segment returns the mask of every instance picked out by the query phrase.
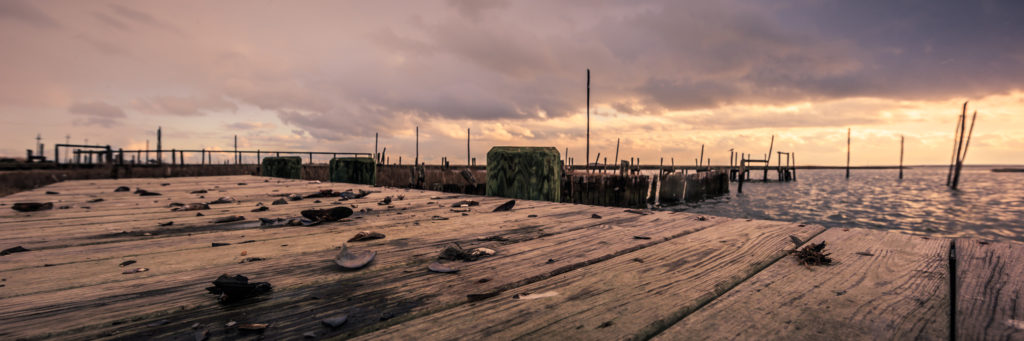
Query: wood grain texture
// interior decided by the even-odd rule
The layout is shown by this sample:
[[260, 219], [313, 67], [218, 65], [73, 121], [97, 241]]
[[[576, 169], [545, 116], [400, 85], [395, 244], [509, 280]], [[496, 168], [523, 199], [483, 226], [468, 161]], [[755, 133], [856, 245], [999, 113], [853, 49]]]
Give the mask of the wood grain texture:
[[[506, 199], [381, 188], [372, 189], [384, 191], [361, 200], [345, 201], [375, 208], [371, 214], [313, 227], [259, 228], [249, 227], [233, 230], [212, 230], [197, 234], [171, 233], [155, 224], [168, 208], [141, 209], [106, 206], [97, 211], [123, 211], [135, 218], [125, 222], [86, 224], [64, 227], [57, 223], [47, 229], [23, 229], [17, 224], [6, 225], [3, 230], [19, 231], [30, 238], [49, 238], [67, 234], [94, 235], [112, 228], [150, 226], [153, 236], [111, 237], [103, 243], [47, 248], [5, 256], [1, 275], [8, 279], [0, 294], [0, 323], [6, 326], [0, 333], [2, 337], [105, 335], [130, 327], [136, 333], [154, 329], [148, 325], [178, 311], [185, 311], [187, 319], [215, 319], [238, 310], [226, 311], [202, 289], [221, 273], [241, 273], [274, 283], [275, 291], [268, 302], [246, 307], [267, 312], [298, 312], [307, 319], [291, 321], [281, 317], [280, 333], [319, 323], [301, 313], [312, 309], [303, 303], [306, 296], [335, 289], [336, 282], [356, 283], [364, 301], [348, 306], [325, 298], [326, 310], [369, 306], [375, 311], [397, 314], [409, 308], [400, 304], [378, 309], [373, 306], [401, 288], [411, 266], [418, 271], [448, 242], [458, 242], [465, 247], [482, 246], [498, 250], [503, 257], [477, 263], [481, 267], [494, 261], [521, 259], [515, 275], [528, 274], [535, 280], [565, 267], [583, 266], [606, 255], [662, 241], [632, 239], [633, 234], [648, 233], [665, 239], [715, 223], [686, 219], [682, 224], [662, 226], [659, 220], [672, 216], [693, 216], [663, 212], [646, 216], [628, 213], [620, 209], [569, 205], [521, 199], [511, 212], [488, 212]], [[356, 232], [366, 229], [384, 232], [389, 238], [358, 244], [379, 251], [378, 259], [366, 270], [354, 273], [339, 272], [331, 263], [337, 247]], [[231, 192], [254, 201], [269, 194], [268, 189], [276, 186], [290, 191], [319, 185], [287, 180], [278, 185], [269, 181], [266, 189], [252, 190], [262, 185], [232, 187]], [[492, 283], [483, 286], [473, 281], [471, 289], [511, 286], [523, 279], [494, 267]], [[299, 209], [334, 205], [306, 200], [271, 208], [274, 214], [295, 214]], [[107, 182], [58, 188], [62, 193], [112, 191]], [[130, 258], [138, 261], [134, 266], [151, 268], [148, 272], [123, 276], [116, 264]], [[451, 203], [468, 197], [481, 203], [465, 215], [450, 210]], [[155, 179], [170, 182], [167, 193], [186, 193], [196, 186], [188, 180]], [[540, 250], [563, 247], [576, 251], [549, 265], [544, 262], [552, 256]], [[431, 297], [435, 288], [395, 297], [394, 303]], [[384, 196], [401, 194], [407, 198], [384, 207], [374, 203]], [[262, 179], [233, 177], [222, 180], [220, 187], [238, 186], [234, 182]], [[432, 278], [418, 278], [420, 287], [430, 288], [438, 282]], [[266, 259], [255, 263], [238, 263], [248, 255]], [[102, 219], [120, 215], [95, 212], [96, 216], [80, 219]], [[621, 246], [608, 247], [611, 238], [629, 241]], [[233, 245], [211, 248], [211, 241], [227, 241]], [[587, 231], [602, 226], [614, 226], [611, 232]], [[479, 241], [495, 235], [501, 235], [506, 241]], [[444, 306], [444, 301], [418, 310], [422, 312]], [[148, 202], [149, 198], [132, 196], [122, 199]], [[335, 187], [371, 188], [347, 184], [329, 184]], [[388, 290], [374, 290], [373, 283], [382, 283]], [[600, 213], [604, 219], [590, 219], [591, 213]], [[465, 292], [448, 297], [465, 300]], [[373, 326], [368, 320], [362, 326]]]
[[999, 242], [987, 242], [965, 239], [956, 239], [955, 244], [957, 264], [956, 268], [957, 298], [956, 332], [958, 340], [1024, 340], [1024, 261], [1024, 247], [1021, 243], [1009, 241]]
[[[497, 251], [497, 255], [474, 262], [454, 263], [461, 271], [456, 274], [439, 274], [426, 271], [426, 265], [435, 259], [437, 250], [425, 257], [406, 258], [406, 264], [372, 273], [358, 273], [345, 279], [297, 289], [245, 307], [244, 317], [251, 320], [271, 322], [275, 326], [264, 334], [269, 338], [292, 338], [312, 330], [321, 336], [348, 337], [368, 332], [467, 303], [467, 295], [510, 291], [517, 287], [651, 246], [720, 222], [685, 219], [672, 223], [665, 221], [665, 217], [631, 215], [622, 220], [599, 223], [591, 219], [587, 227], [556, 234], [544, 233], [536, 237], [513, 242], [481, 244]], [[118, 334], [163, 338], [176, 338], [192, 323], [215, 325], [228, 320], [241, 318], [238, 311], [202, 309], [159, 317], [177, 321], [157, 330], [138, 328], [159, 319], [142, 320], [124, 327], [125, 331]], [[346, 313], [351, 319], [343, 328], [327, 329], [319, 325], [320, 318]], [[650, 234], [650, 240], [632, 238], [639, 231]], [[308, 297], [319, 296], [315, 302], [309, 302]]]
[[561, 170], [559, 166], [559, 152], [553, 147], [512, 147], [496, 146], [487, 152], [487, 173], [486, 192], [488, 196], [498, 196], [511, 198], [543, 200], [559, 202], [561, 195]]
[[824, 241], [836, 264], [829, 266], [803, 266], [793, 257], [788, 257], [767, 268], [658, 335], [655, 340], [692, 339], [773, 339], [802, 340], [809, 339], [832, 340], [947, 339], [950, 335], [950, 293], [948, 268], [949, 240], [913, 236], [878, 230], [832, 228], [814, 238], [811, 243]]
[[[801, 226], [791, 223], [756, 221], [730, 220], [721, 224], [596, 264], [578, 269], [529, 285], [517, 288], [497, 297], [435, 314], [364, 336], [359, 339], [412, 339], [420, 335], [430, 335], [431, 339], [602, 339], [646, 339], [788, 253], [794, 247], [789, 235], [807, 239], [823, 230], [820, 226]], [[540, 298], [533, 299], [515, 298], [514, 295], [538, 294]]]

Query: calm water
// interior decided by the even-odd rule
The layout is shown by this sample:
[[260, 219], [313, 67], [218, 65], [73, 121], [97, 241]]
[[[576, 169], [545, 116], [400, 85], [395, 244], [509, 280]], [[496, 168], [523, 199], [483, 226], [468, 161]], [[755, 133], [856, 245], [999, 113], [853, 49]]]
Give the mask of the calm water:
[[988, 167], [970, 167], [963, 169], [959, 191], [953, 191], [944, 186], [947, 169], [938, 167], [922, 167], [904, 170], [904, 180], [897, 180], [898, 170], [853, 170], [849, 180], [845, 179], [845, 170], [797, 170], [798, 181], [787, 183], [744, 183], [744, 194], [736, 194], [736, 184], [732, 183], [729, 195], [695, 204], [673, 207], [688, 212], [730, 217], [778, 220], [820, 224], [829, 227], [857, 227], [902, 230], [912, 233], [948, 236], [968, 236], [989, 239], [1012, 239], [1024, 241], [1024, 173], [992, 173]]

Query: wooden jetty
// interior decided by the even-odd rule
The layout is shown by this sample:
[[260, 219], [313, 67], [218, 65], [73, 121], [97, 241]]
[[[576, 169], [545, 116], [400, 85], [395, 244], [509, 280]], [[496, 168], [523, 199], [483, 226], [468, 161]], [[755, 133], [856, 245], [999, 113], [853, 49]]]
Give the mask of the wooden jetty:
[[[523, 200], [507, 212], [491, 212], [508, 199], [417, 190], [250, 176], [222, 176], [68, 181], [0, 198], [0, 249], [21, 246], [29, 251], [0, 255], [0, 339], [295, 339], [344, 338], [367, 339], [833, 339], [1019, 339], [1024, 337], [1024, 247], [1021, 243], [938, 238], [864, 229], [825, 228], [815, 225]], [[272, 292], [225, 305], [205, 289], [221, 274], [239, 274], [273, 284]], [[260, 227], [257, 218], [296, 218], [303, 209], [354, 206], [352, 217], [313, 226]], [[467, 248], [486, 247], [496, 254], [475, 261], [449, 263], [458, 273], [435, 273], [426, 269], [448, 244]], [[801, 265], [791, 253], [798, 245], [825, 241], [834, 261], [830, 266]], [[344, 271], [333, 261], [343, 244], [351, 251], [376, 251], [376, 259], [360, 270]], [[380, 191], [362, 198], [339, 201], [337, 197], [308, 198], [269, 205], [287, 194], [311, 194], [327, 189]], [[211, 205], [202, 211], [172, 211], [171, 203], [207, 202], [229, 196], [238, 201]], [[18, 212], [9, 208], [17, 202], [53, 202], [53, 210]], [[360, 230], [385, 233], [385, 239], [348, 242]], [[161, 193], [155, 197], [113, 191], [121, 185]], [[245, 220], [218, 224], [211, 221], [230, 216], [244, 216]], [[333, 328], [323, 321], [343, 316], [346, 322]], [[459, 200], [475, 200], [479, 206], [451, 207]], [[259, 202], [270, 209], [253, 212]]]

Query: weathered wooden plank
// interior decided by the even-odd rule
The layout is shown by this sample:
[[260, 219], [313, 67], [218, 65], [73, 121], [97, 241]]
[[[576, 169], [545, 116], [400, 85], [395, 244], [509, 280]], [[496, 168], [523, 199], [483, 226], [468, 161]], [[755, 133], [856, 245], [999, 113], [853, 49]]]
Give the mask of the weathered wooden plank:
[[1024, 245], [1013, 241], [989, 242], [962, 238], [955, 240], [956, 268], [956, 339], [961, 340], [1024, 340], [1024, 279], [1024, 265], [1021, 261], [1024, 257]]
[[828, 266], [801, 266], [795, 257], [788, 257], [772, 265], [658, 335], [655, 340], [687, 339], [822, 339], [866, 340], [887, 339], [944, 339], [950, 337], [950, 278], [948, 273], [950, 241], [877, 230], [833, 228], [814, 238], [811, 243], [827, 241], [826, 252], [830, 252], [835, 264]]
[[[149, 209], [166, 208], [170, 202], [208, 202], [224, 196], [230, 196], [240, 200], [255, 200], [285, 195], [289, 193], [309, 194], [322, 189], [336, 189], [350, 187], [343, 184], [312, 184], [303, 182], [260, 186], [244, 186], [218, 189], [205, 186], [192, 186], [168, 191], [163, 189], [155, 190], [162, 194], [161, 196], [141, 197], [130, 192], [97, 192], [75, 197], [64, 193], [31, 200], [11, 200], [8, 204], [22, 201], [53, 202], [56, 209], [23, 213], [8, 209], [2, 210], [5, 216], [1, 217], [0, 226], [14, 225], [25, 222], [38, 222], [60, 220], [68, 220], [72, 218], [88, 218], [115, 215], [140, 209]], [[208, 189], [210, 193], [200, 194], [189, 194], [196, 189]], [[62, 210], [56, 208], [65, 204], [72, 209]], [[355, 185], [360, 189], [371, 190], [369, 186]], [[98, 198], [105, 200], [94, 203], [89, 201]], [[83, 206], [89, 206], [89, 210], [82, 210]]]
[[[178, 235], [214, 232], [222, 229], [257, 228], [259, 226], [244, 226], [256, 223], [259, 218], [285, 218], [298, 217], [301, 210], [312, 208], [319, 208], [348, 205], [356, 205], [358, 211], [364, 208], [373, 210], [356, 216], [376, 216], [390, 212], [397, 214], [409, 210], [435, 209], [427, 207], [427, 203], [438, 200], [429, 199], [429, 193], [406, 193], [406, 200], [394, 201], [392, 205], [382, 206], [375, 204], [385, 196], [377, 193], [366, 198], [338, 202], [325, 198], [321, 204], [309, 199], [291, 203], [287, 205], [271, 205], [269, 210], [261, 212], [251, 212], [256, 206], [256, 200], [231, 204], [211, 205], [211, 210], [202, 210], [203, 216], [198, 218], [195, 211], [184, 211], [174, 212], [166, 207], [154, 210], [127, 213], [105, 217], [82, 218], [85, 222], [61, 224], [59, 220], [47, 225], [33, 224], [18, 228], [2, 228], [6, 243], [24, 246], [31, 249], [38, 249], [103, 243], [139, 239], [147, 239]], [[246, 218], [247, 223], [233, 224], [220, 224], [212, 223], [216, 218], [239, 215]], [[172, 226], [163, 226], [159, 224], [174, 221]], [[270, 200], [258, 200], [268, 205]]]
[[[262, 228], [252, 224], [258, 216], [252, 216], [249, 223], [238, 224], [238, 228], [209, 223], [208, 217], [202, 217], [196, 222], [178, 220], [174, 226], [158, 227], [155, 220], [141, 227], [114, 225], [101, 231], [93, 230], [80, 239], [80, 245], [70, 245], [37, 249], [33, 243], [23, 243], [34, 251], [30, 253], [9, 255], [0, 266], [0, 271], [44, 266], [44, 264], [73, 265], [86, 261], [115, 260], [124, 257], [172, 252], [178, 250], [208, 247], [211, 242], [230, 242], [275, 240], [286, 237], [293, 238], [316, 234], [335, 233], [339, 227], [355, 226], [362, 230], [396, 225], [396, 218], [402, 218], [412, 224], [432, 221], [433, 215], [450, 216], [457, 219], [463, 217], [458, 213], [438, 211], [437, 203], [443, 201], [430, 199], [425, 202], [407, 198], [407, 200], [394, 202], [400, 207], [393, 209], [379, 209], [364, 213], [357, 213], [352, 217], [336, 223], [327, 223], [313, 227], [296, 227]], [[270, 210], [267, 217], [288, 217], [299, 216], [299, 210], [313, 207], [290, 204], [287, 211]], [[45, 232], [28, 238], [43, 238], [48, 243], [59, 242]], [[520, 205], [522, 209], [529, 209], [547, 203], [539, 202], [528, 202]], [[481, 199], [485, 205], [496, 205], [505, 200], [501, 199]], [[132, 230], [131, 234], [120, 236], [121, 228]], [[96, 234], [113, 234], [113, 236], [100, 238]], [[445, 199], [444, 203], [450, 203], [456, 199]], [[251, 213], [237, 212], [249, 216]], [[360, 218], [366, 221], [354, 222]], [[151, 237], [143, 234], [152, 233]], [[55, 244], [44, 244], [49, 247]]]
[[[430, 229], [434, 236], [454, 237], [501, 229], [501, 224], [495, 224], [469, 232], [463, 230], [486, 220], [486, 214], [476, 213], [471, 216], [452, 215], [448, 212], [451, 220], [442, 223], [432, 220], [432, 215], [420, 214], [392, 215], [375, 221], [370, 217], [320, 225], [316, 227], [285, 229], [261, 229], [237, 231], [237, 237], [212, 239], [208, 236], [184, 236], [173, 238], [176, 243], [151, 251], [145, 245], [134, 244], [102, 254], [80, 249], [69, 252], [72, 257], [95, 256], [100, 259], [78, 261], [46, 266], [39, 254], [21, 253], [7, 256], [16, 261], [34, 262], [33, 266], [4, 271], [0, 271], [0, 275], [8, 279], [6, 290], [0, 293], [0, 298], [117, 282], [126, 282], [125, 286], [136, 286], [132, 280], [151, 277], [168, 276], [209, 269], [222, 272], [235, 268], [246, 268], [238, 262], [253, 255], [268, 259], [258, 266], [268, 266], [277, 262], [292, 263], [287, 257], [297, 257], [306, 253], [331, 252], [360, 230], [368, 229], [385, 233], [391, 240], [400, 241], [417, 237], [425, 232], [420, 229]], [[133, 267], [148, 267], [151, 271], [126, 277], [117, 266], [127, 255], [138, 262]], [[553, 210], [535, 210], [545, 215], [548, 223], [558, 222], [553, 216], [569, 213], [577, 217], [568, 219], [579, 221], [583, 216], [569, 209], [552, 205]], [[521, 213], [517, 219], [502, 219], [503, 224], [532, 223]], [[234, 244], [213, 248], [211, 242], [228, 242]], [[482, 203], [492, 206], [501, 198], [490, 198]], [[435, 206], [431, 209], [444, 217], [442, 210]], [[525, 207], [526, 212], [535, 212]], [[54, 277], [63, 278], [54, 282]], [[372, 246], [378, 243], [365, 243]], [[385, 218], [402, 218], [397, 220]]]
[[[339, 273], [328, 263], [337, 251], [332, 248], [322, 251], [315, 250], [286, 258], [271, 258], [264, 262], [231, 265], [200, 271], [177, 272], [172, 276], [141, 277], [128, 281], [109, 283], [32, 295], [26, 295], [0, 300], [0, 310], [5, 312], [0, 318], [5, 325], [19, 326], [8, 335], [38, 332], [41, 328], [68, 329], [72, 326], [127, 318], [131, 316], [148, 316], [161, 311], [177, 310], [178, 306], [195, 307], [216, 307], [209, 296], [204, 294], [202, 288], [220, 272], [255, 274], [254, 279], [269, 280], [284, 292], [292, 288], [319, 283], [333, 283], [352, 274]], [[442, 229], [425, 226], [421, 228], [399, 225], [394, 227], [415, 234], [407, 239], [396, 233], [396, 239], [386, 239], [375, 264], [382, 270], [392, 269], [424, 255], [436, 255], [442, 242], [459, 241], [468, 246], [473, 244], [476, 239], [494, 231], [525, 229], [535, 237], [545, 233], [559, 233], [559, 229], [571, 230], [569, 223], [544, 228], [537, 224], [554, 223], [559, 219], [544, 219], [544, 212], [538, 212], [541, 217], [533, 218], [524, 216], [530, 210], [516, 210], [512, 212], [479, 214], [474, 213], [462, 220], [435, 222]], [[577, 222], [574, 229], [602, 222], [589, 218], [589, 212], [581, 212], [579, 207], [549, 203], [525, 201], [521, 205], [528, 207], [530, 203], [543, 204], [564, 211], [566, 223]], [[215, 249], [226, 253], [223, 257], [233, 261], [240, 251], [229, 246]], [[616, 211], [619, 216], [638, 217], [617, 209], [603, 208]], [[73, 318], [74, 314], [89, 314], [89, 319]], [[259, 245], [247, 244], [239, 247], [260, 249]], [[492, 216], [494, 220], [480, 219], [485, 216]], [[613, 213], [606, 221], [614, 221]], [[448, 211], [447, 206], [438, 210]], [[112, 262], [107, 262], [107, 266], [113, 267]], [[487, 200], [503, 200], [496, 197]], [[337, 245], [341, 240], [332, 240]], [[255, 252], [249, 254], [262, 256]], [[144, 272], [142, 276], [152, 275]]]
[[[436, 251], [421, 257], [404, 258], [405, 264], [381, 272], [357, 274], [346, 279], [329, 281], [319, 285], [294, 289], [234, 311], [228, 311], [214, 307], [193, 310], [136, 322], [123, 326], [117, 335], [124, 337], [178, 338], [193, 323], [214, 327], [227, 319], [271, 322], [274, 327], [263, 334], [269, 338], [295, 338], [309, 331], [317, 332], [321, 336], [352, 336], [467, 302], [467, 294], [500, 292], [647, 247], [720, 223], [714, 220], [670, 219], [668, 213], [646, 216], [629, 215], [627, 219], [599, 221], [584, 217], [587, 227], [550, 235], [551, 226], [527, 239], [481, 245], [496, 249], [498, 255], [473, 262], [455, 264], [462, 270], [457, 274], [429, 273], [424, 267], [436, 257]], [[350, 321], [340, 329], [328, 329], [318, 324], [321, 318], [348, 313]], [[173, 320], [164, 328], [139, 328], [159, 319]], [[653, 239], [633, 239], [637, 233], [645, 233]], [[691, 215], [679, 214], [670, 216], [695, 218]], [[308, 299], [312, 296], [319, 297], [314, 302]]]
[[[529, 285], [517, 288], [492, 299], [437, 313], [363, 336], [359, 339], [412, 339], [426, 334], [431, 339], [628, 339], [643, 339], [662, 329], [788, 253], [794, 246], [789, 236], [807, 239], [824, 229], [819, 226], [800, 226], [790, 223], [732, 220], [725, 223], [602, 262], [575, 270]], [[537, 295], [535, 299], [518, 299], [513, 295]]]

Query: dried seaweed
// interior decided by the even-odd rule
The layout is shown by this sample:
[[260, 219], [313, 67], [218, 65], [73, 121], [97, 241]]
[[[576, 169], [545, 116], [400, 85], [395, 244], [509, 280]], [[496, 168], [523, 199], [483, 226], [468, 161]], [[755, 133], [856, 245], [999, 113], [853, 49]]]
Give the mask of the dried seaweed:
[[816, 244], [809, 244], [802, 249], [794, 252], [801, 265], [831, 265], [833, 260], [829, 257], [830, 253], [823, 252], [827, 242], [823, 241]]

